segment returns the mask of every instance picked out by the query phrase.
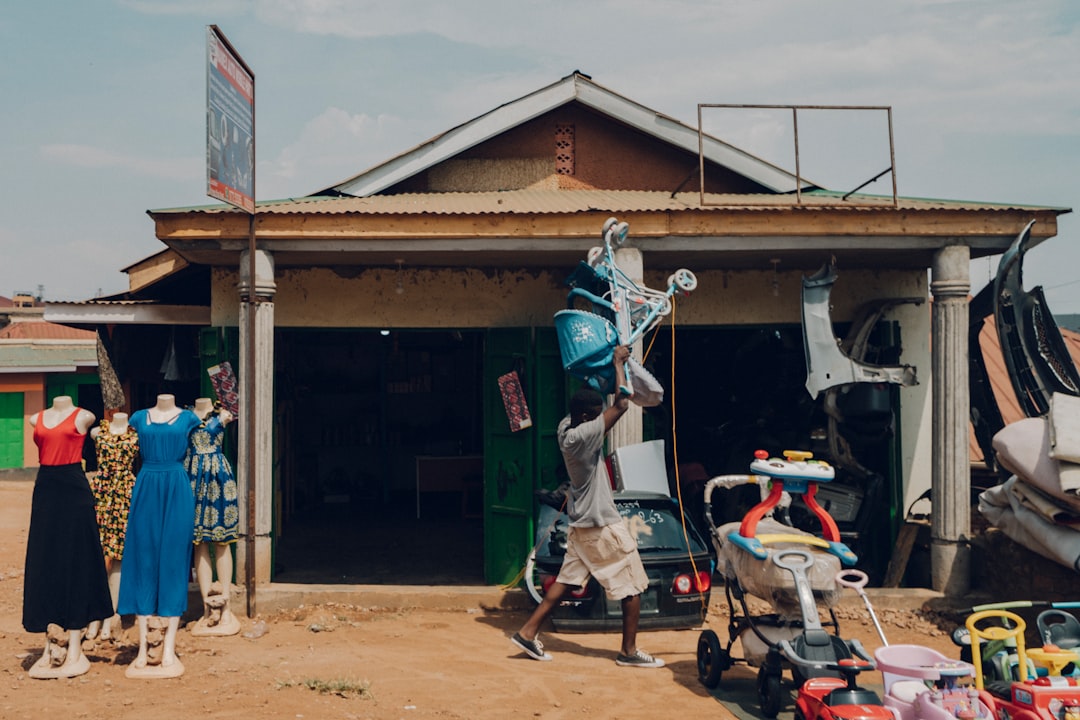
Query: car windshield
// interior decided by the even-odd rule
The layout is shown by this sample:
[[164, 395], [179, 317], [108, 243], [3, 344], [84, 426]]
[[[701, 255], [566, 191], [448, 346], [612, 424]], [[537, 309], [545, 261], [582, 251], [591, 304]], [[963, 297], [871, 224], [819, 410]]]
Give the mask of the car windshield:
[[[661, 498], [616, 498], [616, 505], [637, 540], [640, 552], [686, 551], [687, 544], [678, 508], [674, 502]], [[695, 553], [706, 552], [705, 547], [694, 527], [688, 523], [687, 534], [690, 539], [690, 550]]]

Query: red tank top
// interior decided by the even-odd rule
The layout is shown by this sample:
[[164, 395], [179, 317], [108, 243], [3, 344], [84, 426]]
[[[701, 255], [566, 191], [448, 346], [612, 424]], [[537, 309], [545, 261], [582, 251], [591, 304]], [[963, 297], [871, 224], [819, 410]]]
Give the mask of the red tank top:
[[81, 409], [76, 407], [70, 415], [53, 428], [49, 428], [45, 426], [43, 414], [39, 414], [37, 422], [34, 427], [33, 438], [39, 450], [39, 464], [53, 466], [77, 463], [81, 462], [85, 433], [80, 433], [75, 422]]

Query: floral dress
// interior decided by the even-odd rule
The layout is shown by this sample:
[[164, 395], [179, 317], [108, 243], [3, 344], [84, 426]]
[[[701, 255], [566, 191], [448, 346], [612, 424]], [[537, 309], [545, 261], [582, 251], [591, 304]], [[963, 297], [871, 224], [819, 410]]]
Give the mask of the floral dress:
[[239, 528], [238, 487], [230, 463], [222, 451], [225, 429], [218, 412], [214, 411], [196, 428], [192, 431], [185, 466], [190, 476], [195, 502], [194, 529], [194, 542], [231, 543], [238, 538]]
[[118, 435], [111, 433], [108, 420], [102, 419], [100, 426], [100, 431], [95, 439], [98, 464], [98, 473], [90, 480], [94, 495], [100, 540], [104, 554], [113, 559], [122, 559], [133, 485], [135, 481], [133, 466], [139, 451], [137, 431], [129, 425], [124, 433]]

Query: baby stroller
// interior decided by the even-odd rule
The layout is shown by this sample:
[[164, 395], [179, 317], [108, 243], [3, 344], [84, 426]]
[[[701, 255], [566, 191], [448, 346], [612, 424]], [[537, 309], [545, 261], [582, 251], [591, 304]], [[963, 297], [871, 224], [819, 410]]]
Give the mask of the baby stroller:
[[[704, 514], [717, 554], [717, 567], [723, 574], [729, 611], [728, 642], [723, 645], [716, 632], [708, 628], [700, 634], [697, 649], [698, 680], [711, 689], [719, 685], [722, 673], [740, 661], [758, 669], [757, 689], [762, 715], [775, 718], [781, 706], [781, 679], [784, 667], [789, 667], [797, 687], [810, 677], [840, 677], [835, 671], [824, 667], [855, 656], [873, 662], [857, 641], [846, 641], [839, 637], [839, 625], [833, 608], [840, 599], [843, 587], [837, 580], [843, 563], [855, 557], [849, 551], [837, 553], [834, 543], [781, 523], [767, 515], [791, 498], [784, 496], [782, 477], [790, 481], [801, 473], [804, 483], [808, 474], [821, 481], [826, 474], [821, 467], [807, 467], [807, 453], [785, 453], [790, 459], [766, 458], [761, 450], [751, 467], [753, 474], [714, 477], [706, 483], [704, 491]], [[740, 521], [716, 527], [711, 510], [711, 494], [716, 487], [731, 488], [747, 483], [761, 485], [765, 498]], [[748, 606], [749, 595], [770, 602], [773, 612], [755, 615]], [[805, 663], [792, 665], [783, 654], [785, 641]], [[818, 612], [818, 603], [826, 607], [829, 619], [823, 623]], [[737, 639], [741, 643], [742, 657], [733, 656], [732, 649]], [[823, 525], [831, 520], [823, 510]], [[754, 551], [746, 546], [749, 538]]]
[[[610, 217], [602, 228], [603, 246], [594, 247], [566, 281], [570, 288], [566, 309], [555, 313], [554, 320], [564, 369], [604, 394], [614, 391], [613, 351], [616, 345], [631, 345], [659, 324], [671, 311], [671, 298], [678, 292], [689, 293], [697, 287], [697, 277], [688, 269], [679, 269], [669, 277], [667, 290], [659, 291], [638, 285], [618, 267], [615, 261], [615, 250], [626, 242], [629, 224]], [[623, 394], [630, 395], [636, 403], [647, 406], [658, 405], [662, 400], [662, 388], [647, 370], [631, 358], [624, 373], [628, 385], [617, 389]], [[579, 298], [590, 302], [590, 311], [577, 309], [574, 304]]]

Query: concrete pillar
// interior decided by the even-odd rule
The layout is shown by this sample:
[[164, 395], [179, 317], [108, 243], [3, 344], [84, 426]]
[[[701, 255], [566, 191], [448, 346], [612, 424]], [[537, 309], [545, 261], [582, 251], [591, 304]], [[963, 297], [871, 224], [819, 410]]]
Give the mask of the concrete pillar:
[[970, 249], [962, 244], [943, 248], [934, 255], [930, 286], [933, 297], [931, 339], [932, 349], [932, 455], [931, 579], [933, 588], [949, 597], [962, 597], [970, 587], [970, 537], [971, 516], [969, 442], [970, 404], [967, 341]]
[[[609, 449], [612, 451], [617, 448], [642, 442], [643, 436], [643, 411], [641, 406], [631, 402], [627, 411], [609, 434]], [[643, 259], [641, 251], [636, 248], [621, 248], [616, 251], [616, 264], [629, 278], [639, 285], [643, 285]], [[640, 340], [632, 346], [633, 357], [640, 361], [642, 354], [642, 344]]]
[[[239, 267], [240, 281], [238, 287], [241, 301], [240, 316], [240, 419], [238, 431], [237, 475], [240, 495], [240, 530], [245, 539], [237, 545], [237, 572], [239, 585], [244, 585], [248, 546], [246, 538], [254, 531], [255, 583], [268, 583], [271, 578], [271, 541], [273, 494], [272, 472], [274, 332], [274, 260], [269, 252], [258, 250], [256, 254], [256, 301], [253, 306], [248, 303], [249, 260], [247, 251], [242, 252]], [[255, 401], [254, 438], [251, 433], [251, 424], [245, 421], [248, 405], [244, 392], [252, 342], [255, 354], [254, 377]], [[249, 457], [249, 443], [254, 443], [255, 489], [255, 528], [248, 528]], [[253, 333], [248, 333], [249, 312], [254, 309]]]

